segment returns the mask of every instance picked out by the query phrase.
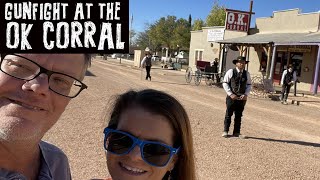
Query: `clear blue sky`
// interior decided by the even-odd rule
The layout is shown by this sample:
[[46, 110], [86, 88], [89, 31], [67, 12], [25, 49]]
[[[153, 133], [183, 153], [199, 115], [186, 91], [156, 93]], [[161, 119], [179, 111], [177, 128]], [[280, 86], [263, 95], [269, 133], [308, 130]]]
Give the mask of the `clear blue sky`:
[[[169, 15], [173, 15], [179, 18], [183, 18], [188, 19], [190, 13], [192, 17], [192, 20], [199, 19], [205, 20], [207, 16], [212, 8], [214, 0], [129, 0], [130, 6], [130, 20], [132, 14], [133, 16], [132, 29], [139, 32], [144, 31], [147, 23], [151, 24], [162, 17], [165, 17]], [[302, 13], [307, 13], [320, 11], [320, 0], [254, 0], [253, 5], [253, 11], [255, 14], [252, 18], [252, 23], [251, 27], [254, 26], [255, 18], [260, 17], [265, 17], [272, 16], [273, 11], [298, 8], [301, 9]], [[219, 0], [220, 4], [225, 6], [225, 8], [245, 11], [249, 11], [250, 0]]]

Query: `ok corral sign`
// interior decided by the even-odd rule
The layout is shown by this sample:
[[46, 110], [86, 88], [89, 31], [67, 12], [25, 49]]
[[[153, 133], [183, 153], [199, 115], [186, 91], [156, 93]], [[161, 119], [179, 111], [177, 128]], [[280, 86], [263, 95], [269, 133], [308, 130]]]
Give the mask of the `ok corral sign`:
[[226, 9], [226, 23], [225, 28], [228, 30], [240, 31], [247, 32], [249, 27], [250, 13], [251, 12], [238, 11], [234, 10]]
[[129, 49], [129, 0], [85, 0], [61, 0], [57, 1], [49, 0], [11, 0], [0, 3], [0, 52], [3, 53], [100, 53], [104, 54], [111, 53], [127, 53]]

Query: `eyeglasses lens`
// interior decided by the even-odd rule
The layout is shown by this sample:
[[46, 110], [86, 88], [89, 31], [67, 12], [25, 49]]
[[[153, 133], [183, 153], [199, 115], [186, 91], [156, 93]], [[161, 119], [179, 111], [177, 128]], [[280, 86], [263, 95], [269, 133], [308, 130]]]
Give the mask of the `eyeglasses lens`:
[[107, 150], [119, 155], [127, 153], [128, 150], [132, 147], [133, 143], [133, 139], [128, 136], [124, 134], [112, 132], [108, 134], [107, 141]]
[[148, 143], [150, 144], [145, 144], [143, 148], [143, 155], [146, 161], [147, 161], [151, 164], [157, 165], [158, 166], [162, 166], [166, 164], [170, 157], [170, 149], [167, 147], [160, 144], [156, 144]]
[[3, 61], [1, 64], [1, 70], [10, 75], [17, 78], [24, 79], [28, 80], [33, 78], [33, 77], [39, 73], [40, 69], [36, 64], [24, 58], [12, 55], [7, 55], [3, 60]]

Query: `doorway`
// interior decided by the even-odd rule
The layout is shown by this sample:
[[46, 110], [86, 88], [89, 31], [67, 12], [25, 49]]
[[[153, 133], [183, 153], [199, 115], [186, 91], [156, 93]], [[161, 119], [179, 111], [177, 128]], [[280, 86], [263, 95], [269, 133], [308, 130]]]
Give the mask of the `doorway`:
[[292, 64], [294, 71], [296, 71], [297, 75], [297, 77], [300, 77], [301, 75], [301, 69], [302, 65], [303, 53], [295, 52], [286, 52], [278, 51], [276, 54], [276, 61], [274, 75], [274, 81], [275, 83], [280, 85], [281, 81], [281, 78], [284, 70], [286, 70], [288, 65], [291, 64]]
[[282, 73], [286, 67], [288, 62], [288, 53], [286, 52], [279, 52], [279, 50], [276, 54], [276, 60], [274, 73], [273, 78], [274, 76], [274, 83], [279, 84], [280, 84]]

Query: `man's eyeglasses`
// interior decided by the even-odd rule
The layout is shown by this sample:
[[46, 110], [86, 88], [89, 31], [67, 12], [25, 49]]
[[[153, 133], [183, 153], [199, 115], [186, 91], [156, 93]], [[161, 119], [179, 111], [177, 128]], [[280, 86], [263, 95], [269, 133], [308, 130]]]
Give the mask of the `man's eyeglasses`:
[[125, 132], [108, 128], [105, 128], [104, 132], [105, 136], [104, 141], [104, 148], [109, 152], [118, 155], [123, 155], [127, 154], [133, 150], [135, 146], [139, 146], [141, 154], [142, 159], [147, 163], [153, 166], [160, 167], [166, 166], [174, 154], [178, 153], [180, 148], [174, 148], [168, 145], [158, 142], [141, 140]]
[[43, 73], [48, 75], [48, 81], [49, 89], [58, 94], [66, 97], [73, 98], [77, 96], [82, 90], [87, 88], [87, 86], [79, 80], [73, 77], [66, 74], [61, 73], [48, 70], [36, 63], [29, 59], [19, 55], [11, 54], [6, 54], [1, 56], [1, 62], [0, 70], [4, 73], [15, 78], [28, 81], [32, 80], [39, 76], [39, 75]]

